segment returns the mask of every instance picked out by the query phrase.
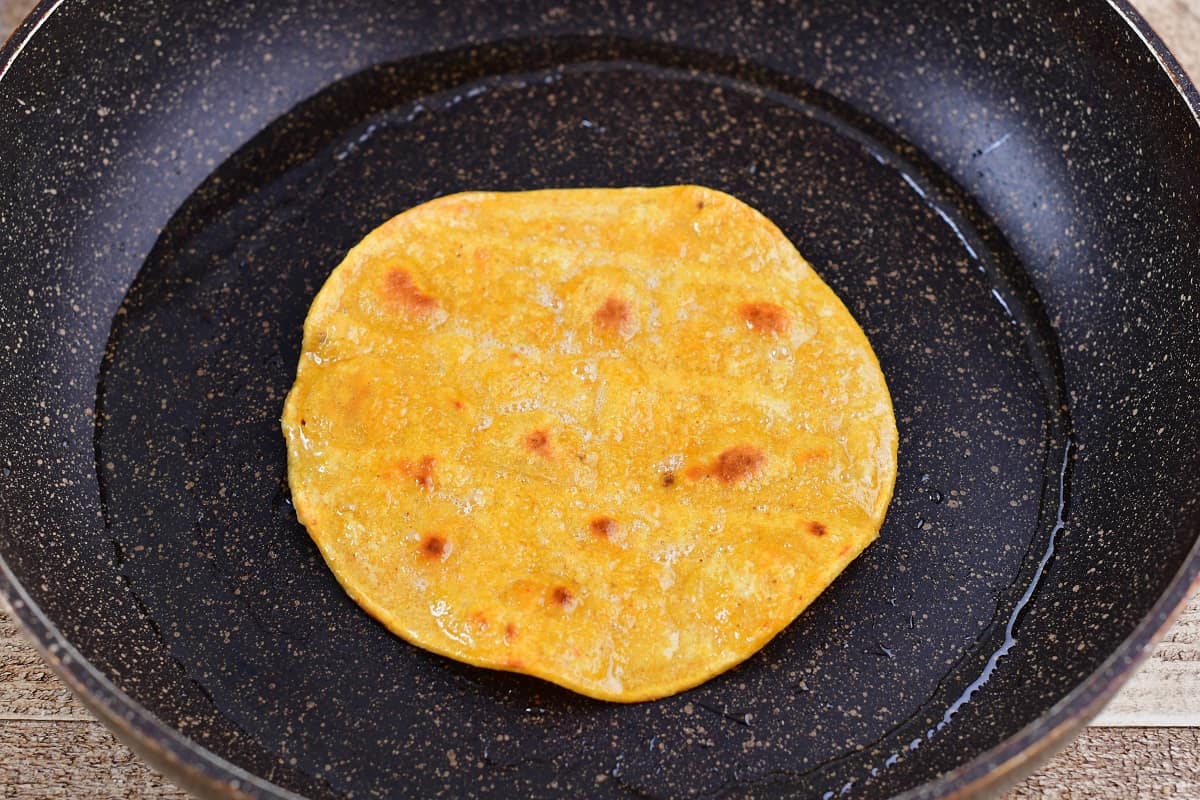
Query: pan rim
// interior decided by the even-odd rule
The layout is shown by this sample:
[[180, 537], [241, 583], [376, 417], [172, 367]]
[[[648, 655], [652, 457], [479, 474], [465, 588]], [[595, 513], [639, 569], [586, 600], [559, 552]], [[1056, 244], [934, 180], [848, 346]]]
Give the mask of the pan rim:
[[[0, 554], [0, 608], [6, 612], [51, 669], [110, 731], [168, 778], [190, 792], [213, 797], [259, 797], [300, 800], [300, 796], [243, 769], [171, 727], [112, 683], [106, 675], [81, 655], [27, 592]], [[985, 796], [1013, 785], [1061, 750], [1131, 677], [1182, 612], [1192, 595], [1200, 591], [1200, 534], [1181, 565], [1149, 611], [1108, 658], [1060, 700], [1011, 736], [951, 771], [897, 796], [895, 800], [923, 800]], [[1194, 120], [1200, 127], [1200, 92], [1154, 30], [1128, 0], [1102, 0], [1105, 5], [1133, 30], [1174, 86]], [[65, 0], [42, 0], [0, 48], [0, 77], [2, 81], [27, 45]]]

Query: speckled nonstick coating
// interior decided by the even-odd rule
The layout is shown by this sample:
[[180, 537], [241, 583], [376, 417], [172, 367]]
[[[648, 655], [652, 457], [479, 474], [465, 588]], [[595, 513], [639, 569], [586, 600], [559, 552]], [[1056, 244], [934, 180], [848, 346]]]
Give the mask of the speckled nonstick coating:
[[[183, 785], [208, 796], [671, 796], [938, 797], [982, 794], [1005, 786], [1062, 743], [1118, 687], [1185, 598], [1200, 568], [1195, 548], [1200, 524], [1200, 323], [1200, 135], [1195, 91], [1141, 20], [1123, 3], [997, 2], [615, 4], [88, 2], [44, 3], [0, 55], [0, 594], [58, 672], [125, 741]], [[459, 189], [700, 182], [736, 194], [773, 218], [853, 310], [871, 338], [893, 391], [901, 435], [898, 490], [881, 537], [793, 626], [741, 667], [677, 698], [625, 707], [591, 701], [529, 678], [472, 669], [413, 648], [389, 634], [345, 598], [288, 505], [278, 413], [292, 377], [308, 302], [345, 250], [379, 222], [418, 202]]]

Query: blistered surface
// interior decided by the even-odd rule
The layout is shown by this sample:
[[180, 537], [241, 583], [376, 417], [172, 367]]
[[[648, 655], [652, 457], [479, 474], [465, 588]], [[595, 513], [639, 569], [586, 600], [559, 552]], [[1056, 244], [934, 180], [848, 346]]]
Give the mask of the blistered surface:
[[877, 534], [896, 475], [896, 428], [886, 384], [866, 337], [842, 304], [771, 222], [729, 195], [695, 186], [454, 194], [404, 212], [369, 235], [329, 278], [308, 315], [297, 379], [284, 412], [292, 493], [298, 514], [350, 596], [397, 634], [431, 650], [474, 664], [537, 675], [596, 698], [625, 701], [650, 699], [688, 688], [750, 656], [799, 614]]

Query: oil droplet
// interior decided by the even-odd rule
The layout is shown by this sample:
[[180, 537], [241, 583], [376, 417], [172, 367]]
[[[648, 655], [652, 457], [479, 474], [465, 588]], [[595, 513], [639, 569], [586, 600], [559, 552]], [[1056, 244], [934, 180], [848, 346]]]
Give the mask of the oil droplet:
[[928, 473], [923, 473], [920, 478], [920, 482], [923, 484], [928, 483], [931, 479], [931, 475]]
[[941, 503], [944, 499], [943, 493], [937, 489], [931, 489], [927, 492], [927, 496], [930, 501], [934, 503]]
[[918, 517], [915, 521], [914, 525], [914, 529], [921, 529], [925, 524], [925, 519]]

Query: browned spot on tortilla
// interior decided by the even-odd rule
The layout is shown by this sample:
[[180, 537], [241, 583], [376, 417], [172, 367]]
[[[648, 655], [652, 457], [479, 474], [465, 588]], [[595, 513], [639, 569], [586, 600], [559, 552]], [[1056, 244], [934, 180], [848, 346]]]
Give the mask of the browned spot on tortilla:
[[759, 449], [750, 445], [736, 445], [720, 453], [712, 467], [712, 474], [723, 483], [731, 484], [744, 479], [758, 471], [766, 460], [765, 454]]
[[705, 206], [704, 200], [700, 200], [696, 202], [696, 206], [697, 210], [702, 210]]
[[773, 303], [759, 301], [744, 303], [739, 306], [739, 314], [751, 329], [765, 333], [778, 334], [786, 332], [791, 324], [785, 308]]
[[520, 659], [516, 658], [508, 658], [505, 663], [505, 667], [512, 669], [523, 669], [525, 666], [524, 662]]
[[300, 424], [303, 427], [307, 426], [306, 425], [306, 419], [302, 418], [301, 417]]
[[661, 483], [663, 487], [670, 487], [674, 485], [676, 481], [676, 477], [674, 472], [669, 471], [663, 473], [661, 477]]
[[593, 320], [597, 327], [607, 331], [622, 332], [627, 331], [632, 318], [631, 310], [627, 301], [615, 295], [610, 295], [593, 315]]
[[391, 301], [418, 315], [425, 315], [437, 308], [439, 304], [435, 298], [421, 290], [415, 283], [407, 271], [393, 268], [386, 276], [384, 286], [385, 295]]
[[605, 538], [611, 537], [617, 530], [617, 524], [615, 520], [610, 517], [604, 516], [599, 516], [592, 519], [589, 524], [591, 532], [598, 537]]
[[518, 632], [516, 626], [512, 623], [507, 623], [504, 632], [504, 637], [507, 641], [511, 641], [517, 638]]
[[418, 461], [401, 460], [391, 472], [392, 476], [396, 475], [414, 480], [422, 489], [429, 490], [434, 489], [434, 468], [436, 464], [436, 457], [427, 454]]
[[549, 459], [553, 458], [553, 453], [549, 439], [549, 433], [544, 429], [538, 429], [531, 432], [524, 437], [523, 442], [526, 449], [543, 457]]
[[698, 480], [708, 476], [710, 472], [709, 468], [701, 465], [693, 465], [686, 468], [685, 475], [692, 480]]
[[443, 537], [433, 534], [429, 534], [422, 540], [421, 547], [422, 554], [427, 558], [432, 559], [443, 560], [448, 554], [449, 549], [447, 541]]
[[809, 521], [807, 525], [809, 532], [818, 537], [823, 536], [827, 533], [827, 529], [825, 525], [817, 521]]
[[845, 556], [851, 549], [849, 545], [846, 545], [838, 554], [838, 558]]
[[551, 592], [551, 598], [554, 603], [563, 608], [569, 610], [575, 606], [575, 597], [571, 591], [563, 586], [555, 586]]
[[489, 622], [487, 617], [482, 611], [476, 611], [471, 613], [469, 617], [472, 623], [477, 627], [481, 629], [485, 629], [488, 628]]
[[465, 407], [465, 403], [460, 399], [455, 399], [451, 402], [455, 409], [461, 410]]

